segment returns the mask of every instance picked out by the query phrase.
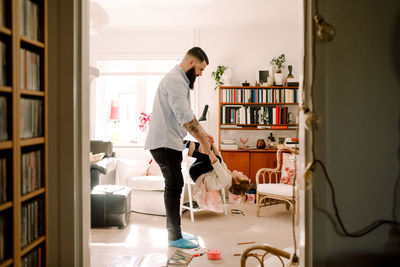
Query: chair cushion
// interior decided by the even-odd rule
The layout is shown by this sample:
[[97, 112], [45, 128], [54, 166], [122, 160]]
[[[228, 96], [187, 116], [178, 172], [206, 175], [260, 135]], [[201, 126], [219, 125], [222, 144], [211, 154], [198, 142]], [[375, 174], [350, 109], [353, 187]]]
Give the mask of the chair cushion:
[[271, 184], [260, 184], [257, 186], [257, 190], [259, 193], [270, 194], [279, 195], [287, 197], [292, 197], [293, 195], [293, 189], [291, 185], [283, 184], [275, 184], [269, 183]]
[[294, 184], [294, 180], [296, 173], [296, 156], [295, 154], [283, 153], [282, 156], [282, 161], [281, 178], [281, 182], [285, 184], [292, 185]]
[[135, 176], [137, 177], [132, 177], [128, 178], [128, 183], [129, 187], [133, 190], [140, 190], [155, 191], [153, 190], [163, 191], [165, 186], [164, 181], [164, 177], [162, 176]]

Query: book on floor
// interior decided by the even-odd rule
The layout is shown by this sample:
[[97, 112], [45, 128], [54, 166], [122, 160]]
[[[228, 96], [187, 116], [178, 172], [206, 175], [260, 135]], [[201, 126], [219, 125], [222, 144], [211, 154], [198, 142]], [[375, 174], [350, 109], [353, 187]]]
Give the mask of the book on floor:
[[182, 266], [187, 266], [192, 259], [193, 257], [193, 255], [186, 253], [179, 249], [178, 249], [168, 258], [167, 265], [167, 266], [171, 266], [175, 265]]

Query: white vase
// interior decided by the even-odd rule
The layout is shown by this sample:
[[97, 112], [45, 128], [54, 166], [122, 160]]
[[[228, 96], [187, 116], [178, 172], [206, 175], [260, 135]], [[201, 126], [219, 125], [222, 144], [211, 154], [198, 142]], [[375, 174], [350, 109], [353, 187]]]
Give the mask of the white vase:
[[223, 74], [221, 78], [221, 82], [222, 81], [224, 86], [233, 84], [231, 83], [232, 73], [230, 68], [228, 68]]
[[275, 86], [276, 85], [283, 85], [283, 73], [281, 72], [279, 73], [274, 73]]

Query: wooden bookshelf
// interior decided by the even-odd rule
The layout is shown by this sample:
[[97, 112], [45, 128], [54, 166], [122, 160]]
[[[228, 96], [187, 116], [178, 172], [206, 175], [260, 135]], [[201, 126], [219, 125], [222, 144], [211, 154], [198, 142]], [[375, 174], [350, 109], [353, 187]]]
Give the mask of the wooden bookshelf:
[[[241, 149], [240, 137], [248, 137], [254, 141], [260, 138], [264, 139], [267, 144], [267, 136], [272, 132], [283, 132], [282, 136], [290, 137], [291, 131], [294, 136], [298, 126], [292, 117], [289, 121], [289, 113], [293, 115], [297, 114], [299, 97], [298, 92], [298, 87], [290, 86], [219, 86], [219, 125], [218, 129], [219, 147], [223, 158], [231, 170], [240, 170], [255, 183], [256, 172], [263, 167], [275, 167], [276, 163], [276, 149]], [[221, 141], [226, 139], [235, 140], [239, 149], [221, 149]], [[254, 144], [250, 143], [245, 144], [253, 148]], [[275, 136], [276, 142], [278, 141], [278, 136]]]
[[4, 117], [0, 116], [0, 183], [5, 188], [4, 192], [0, 191], [0, 240], [0, 244], [4, 242], [4, 247], [0, 247], [0, 267], [7, 266], [48, 266], [48, 127], [47, 51], [48, 47], [47, 36], [47, 0], [5, 0], [0, 2], [3, 12], [0, 16], [1, 63], [5, 65], [5, 71], [0, 74], [0, 110]]

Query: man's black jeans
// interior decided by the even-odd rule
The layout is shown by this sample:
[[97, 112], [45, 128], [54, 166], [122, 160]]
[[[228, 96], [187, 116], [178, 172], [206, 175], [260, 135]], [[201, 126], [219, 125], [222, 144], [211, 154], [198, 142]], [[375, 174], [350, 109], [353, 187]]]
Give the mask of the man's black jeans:
[[180, 202], [181, 193], [184, 183], [181, 167], [182, 159], [182, 151], [179, 151], [167, 148], [158, 148], [150, 151], [152, 156], [159, 166], [162, 172], [165, 182], [164, 201], [166, 212], [166, 224], [168, 232], [168, 240], [173, 241], [182, 238], [181, 231]]

